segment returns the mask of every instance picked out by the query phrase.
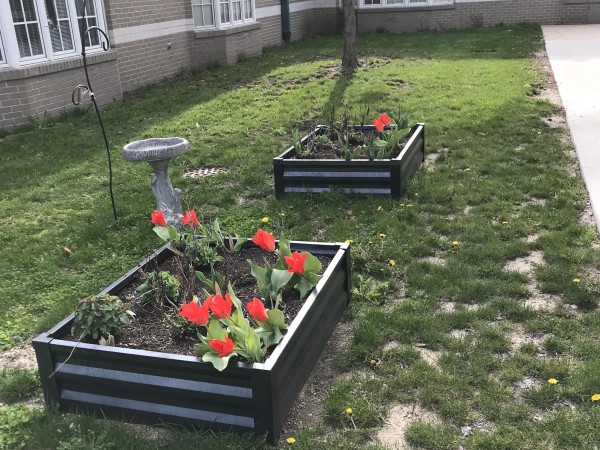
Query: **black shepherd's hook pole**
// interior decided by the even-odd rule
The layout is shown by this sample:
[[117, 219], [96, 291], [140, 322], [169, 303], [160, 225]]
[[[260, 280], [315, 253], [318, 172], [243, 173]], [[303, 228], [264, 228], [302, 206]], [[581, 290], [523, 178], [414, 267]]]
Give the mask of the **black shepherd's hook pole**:
[[[82, 56], [87, 86], [78, 85], [72, 95], [72, 101], [75, 105], [79, 105], [82, 97], [80, 90], [85, 89], [83, 93], [88, 92], [96, 112], [103, 136], [107, 152], [109, 173], [109, 189], [114, 217], [117, 221], [117, 215], [114, 198], [112, 184], [112, 164], [109, 144], [103, 123], [90, 80], [87, 66], [85, 41], [86, 35], [93, 31], [97, 31], [105, 38], [101, 43], [103, 51], [108, 51], [110, 48], [110, 43], [108, 37], [104, 31], [97, 26], [93, 26], [86, 28], [80, 27], [81, 54]], [[86, 26], [85, 18], [87, 5], [87, 0], [82, 0], [82, 14], [84, 21]]]

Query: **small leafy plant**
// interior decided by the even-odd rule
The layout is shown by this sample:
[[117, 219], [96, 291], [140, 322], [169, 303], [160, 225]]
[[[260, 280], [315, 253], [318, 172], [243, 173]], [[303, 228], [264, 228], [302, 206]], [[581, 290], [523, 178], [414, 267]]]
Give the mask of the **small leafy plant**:
[[95, 340], [102, 338], [107, 339], [111, 336], [118, 333], [121, 325], [130, 324], [131, 318], [136, 315], [129, 309], [130, 305], [121, 301], [118, 297], [104, 294], [92, 296], [79, 300], [76, 307], [75, 316], [71, 332], [72, 335], [78, 336], [82, 339], [88, 336]]
[[137, 287], [136, 291], [141, 294], [145, 300], [156, 299], [161, 299], [166, 297], [176, 304], [179, 300], [179, 293], [180, 283], [177, 278], [166, 271], [160, 272], [152, 272], [147, 275], [146, 281]]

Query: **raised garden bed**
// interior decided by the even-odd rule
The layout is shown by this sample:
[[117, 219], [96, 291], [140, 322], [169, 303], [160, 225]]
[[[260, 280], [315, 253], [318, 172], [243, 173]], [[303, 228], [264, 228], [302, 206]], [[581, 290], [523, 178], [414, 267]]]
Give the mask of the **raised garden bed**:
[[[276, 196], [279, 198], [288, 193], [315, 193], [326, 192], [332, 189], [340, 189], [345, 192], [399, 197], [404, 194], [407, 182], [415, 175], [424, 159], [425, 147], [424, 124], [418, 123], [412, 127], [408, 140], [397, 157], [390, 159], [353, 159], [348, 161], [343, 159], [308, 159], [296, 158], [296, 151], [293, 146], [273, 159]], [[325, 132], [326, 127], [320, 126], [313, 132], [302, 138], [301, 145], [306, 145], [307, 141]], [[373, 130], [374, 126], [354, 126], [358, 130]]]
[[[284, 419], [330, 336], [350, 298], [351, 282], [349, 244], [291, 242], [291, 250], [330, 256], [332, 260], [318, 284], [310, 293], [284, 337], [264, 363], [232, 363], [221, 373], [210, 364], [202, 362], [197, 357], [75, 342], [64, 339], [70, 332], [74, 317], [74, 313], [49, 330], [33, 340], [46, 403], [50, 405], [58, 405], [61, 411], [81, 412], [128, 421], [154, 424], [166, 423], [267, 435], [268, 442], [274, 443], [278, 440]], [[146, 270], [173, 255], [168, 245], [163, 247], [101, 292], [101, 294], [116, 294], [130, 284], [140, 269]]]

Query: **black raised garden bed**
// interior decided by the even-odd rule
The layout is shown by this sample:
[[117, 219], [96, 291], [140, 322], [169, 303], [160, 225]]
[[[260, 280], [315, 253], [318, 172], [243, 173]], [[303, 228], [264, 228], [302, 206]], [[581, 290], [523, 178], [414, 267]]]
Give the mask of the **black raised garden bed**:
[[[73, 313], [49, 331], [36, 337], [33, 342], [46, 402], [50, 405], [57, 404], [62, 411], [81, 412], [128, 421], [153, 424], [164, 423], [189, 425], [196, 427], [267, 434], [269, 443], [277, 442], [286, 415], [324, 347], [350, 298], [351, 282], [349, 244], [291, 242], [291, 249], [333, 257], [323, 277], [307, 297], [302, 308], [289, 327], [285, 336], [264, 363], [231, 363], [222, 373], [195, 357], [75, 342], [60, 339], [69, 334], [74, 317]], [[164, 246], [100, 293], [115, 294], [129, 284], [140, 268], [150, 267], [172, 255], [168, 246]]]
[[[276, 196], [279, 198], [288, 193], [315, 193], [326, 192], [334, 188], [340, 189], [344, 191], [364, 194], [397, 197], [403, 196], [408, 181], [415, 175], [424, 159], [425, 147], [424, 124], [420, 123], [413, 126], [407, 142], [398, 157], [391, 159], [372, 160], [364, 159], [355, 159], [348, 161], [341, 159], [307, 159], [295, 158], [296, 154], [293, 146], [273, 159]], [[314, 132], [304, 137], [301, 141], [302, 145], [315, 136], [324, 132], [327, 127], [319, 126]], [[370, 130], [375, 129], [371, 126], [355, 126], [355, 129]]]

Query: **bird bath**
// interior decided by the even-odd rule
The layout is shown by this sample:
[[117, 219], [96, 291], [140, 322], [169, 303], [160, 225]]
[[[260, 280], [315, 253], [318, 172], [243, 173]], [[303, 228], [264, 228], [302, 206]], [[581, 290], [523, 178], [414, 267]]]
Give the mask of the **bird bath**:
[[168, 165], [170, 159], [185, 153], [189, 149], [189, 144], [187, 140], [179, 137], [173, 137], [169, 138], [152, 138], [132, 142], [126, 145], [123, 149], [123, 156], [127, 161], [134, 162], [148, 162], [152, 167], [154, 171], [151, 184], [153, 192], [157, 201], [157, 210], [163, 211], [168, 222], [175, 224], [179, 221], [179, 216], [183, 213], [181, 205], [181, 190], [172, 187], [168, 174]]

